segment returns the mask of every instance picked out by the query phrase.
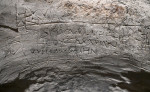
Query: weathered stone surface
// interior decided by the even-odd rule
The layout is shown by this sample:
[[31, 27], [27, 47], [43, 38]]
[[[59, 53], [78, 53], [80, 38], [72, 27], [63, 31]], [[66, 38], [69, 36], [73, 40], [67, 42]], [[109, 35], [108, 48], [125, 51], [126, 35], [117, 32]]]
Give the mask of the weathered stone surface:
[[[150, 2], [147, 0], [0, 0], [0, 85], [0, 92], [21, 92], [23, 91], [28, 92], [129, 92], [150, 92], [149, 85], [144, 79], [149, 80], [150, 64]], [[136, 79], [140, 85], [135, 84]], [[137, 78], [133, 79], [134, 76], [141, 76]], [[144, 81], [144, 84], [139, 83]], [[139, 74], [145, 75], [143, 77]], [[140, 88], [139, 85], [144, 86]], [[22, 85], [22, 87], [18, 85]], [[138, 72], [140, 73], [133, 73]]]

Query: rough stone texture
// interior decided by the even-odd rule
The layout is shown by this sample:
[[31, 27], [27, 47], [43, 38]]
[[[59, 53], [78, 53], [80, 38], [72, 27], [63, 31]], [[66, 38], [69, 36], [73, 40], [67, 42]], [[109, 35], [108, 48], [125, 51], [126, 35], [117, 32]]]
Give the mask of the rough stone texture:
[[[122, 82], [126, 83], [131, 82], [122, 74], [129, 72], [138, 72], [144, 70], [150, 72], [150, 0], [0, 0], [0, 84], [5, 84], [17, 80], [22, 80], [17, 82], [23, 85], [24, 84], [23, 80], [28, 80], [33, 81], [27, 83], [23, 91], [28, 92], [129, 92], [150, 92], [150, 88], [142, 88], [138, 90], [134, 88], [127, 89], [120, 86], [112, 86]], [[13, 92], [23, 92], [21, 91], [13, 91], [14, 89], [9, 89]], [[4, 92], [10, 92], [9, 90]]]

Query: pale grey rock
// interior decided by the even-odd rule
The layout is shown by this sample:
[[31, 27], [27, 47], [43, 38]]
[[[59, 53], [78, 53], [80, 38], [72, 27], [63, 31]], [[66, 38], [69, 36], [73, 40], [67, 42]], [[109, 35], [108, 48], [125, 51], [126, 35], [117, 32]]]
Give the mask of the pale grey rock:
[[[123, 73], [131, 72], [139, 72], [143, 70], [150, 72], [150, 9], [150, 2], [147, 0], [0, 0], [0, 84], [3, 85], [17, 80], [21, 85], [23, 81], [30, 81], [25, 84], [26, 86], [21, 89], [9, 88], [14, 92], [23, 92], [21, 91], [30, 92], [129, 92], [133, 90], [124, 88], [120, 86], [113, 87], [112, 84], [115, 84], [123, 82], [128, 83], [130, 80], [123, 76]], [[140, 92], [144, 89], [139, 89], [139, 91], [133, 87], [134, 91]], [[0, 91], [4, 91], [1, 86]]]

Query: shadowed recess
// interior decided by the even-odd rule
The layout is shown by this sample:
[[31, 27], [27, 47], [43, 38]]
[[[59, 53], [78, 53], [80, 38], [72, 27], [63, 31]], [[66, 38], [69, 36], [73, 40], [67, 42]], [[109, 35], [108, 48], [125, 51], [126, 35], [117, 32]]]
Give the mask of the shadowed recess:
[[129, 79], [131, 83], [128, 84], [128, 83], [123, 82], [119, 83], [116, 85], [114, 86], [118, 86], [123, 89], [126, 89], [130, 92], [150, 92], [150, 73], [147, 72], [143, 70], [139, 71], [141, 72], [134, 72], [130, 71], [127, 73], [122, 73], [123, 76], [128, 78]]
[[0, 92], [23, 92], [26, 90], [24, 89], [30, 88], [28, 87], [32, 84], [35, 84], [37, 82], [33, 80], [21, 79], [17, 79], [9, 83], [3, 84], [0, 85]]
[[[130, 71], [126, 73], [121, 73], [122, 75], [123, 76], [129, 79], [131, 83], [121, 82], [115, 85], [114, 83], [113, 86], [115, 87], [117, 86], [123, 89], [127, 89], [130, 92], [150, 92], [150, 73], [146, 72], [143, 70], [139, 71], [141, 72], [132, 72]], [[0, 92], [25, 92], [25, 90], [29, 88], [29, 86], [33, 84], [38, 83], [36, 80], [21, 79], [17, 79], [9, 83], [3, 84], [0, 85]], [[111, 75], [115, 75], [118, 76], [120, 75], [114, 74], [106, 75], [108, 77], [113, 78], [115, 77]], [[89, 73], [91, 72], [90, 70]], [[120, 79], [119, 76], [118, 78]], [[116, 76], [115, 78], [117, 78]]]

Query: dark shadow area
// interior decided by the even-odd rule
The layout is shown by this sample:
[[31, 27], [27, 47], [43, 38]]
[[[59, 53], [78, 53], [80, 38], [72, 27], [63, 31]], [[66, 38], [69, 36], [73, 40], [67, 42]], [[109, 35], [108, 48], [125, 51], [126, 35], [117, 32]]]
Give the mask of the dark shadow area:
[[150, 73], [143, 70], [139, 71], [141, 72], [131, 72], [131, 71], [127, 73], [122, 73], [123, 76], [129, 79], [131, 83], [130, 84], [123, 82], [119, 83], [116, 85], [113, 86], [118, 86], [123, 89], [126, 89], [130, 92], [150, 92]]
[[8, 83], [0, 85], [0, 92], [24, 92], [25, 90], [25, 89], [29, 88], [30, 85], [36, 83], [36, 81], [29, 80], [25, 79], [19, 79], [21, 80], [17, 79], [15, 80], [10, 83]]

